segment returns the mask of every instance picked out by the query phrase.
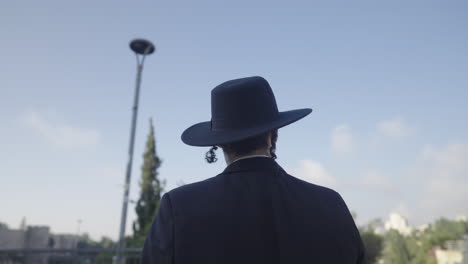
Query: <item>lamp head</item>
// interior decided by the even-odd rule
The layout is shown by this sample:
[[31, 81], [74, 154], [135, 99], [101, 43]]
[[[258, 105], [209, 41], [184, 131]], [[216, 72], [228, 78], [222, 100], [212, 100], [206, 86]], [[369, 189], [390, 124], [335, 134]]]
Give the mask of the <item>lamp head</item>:
[[155, 51], [155, 47], [150, 41], [143, 39], [135, 39], [130, 42], [130, 47], [135, 53], [143, 55], [147, 55], [151, 54]]

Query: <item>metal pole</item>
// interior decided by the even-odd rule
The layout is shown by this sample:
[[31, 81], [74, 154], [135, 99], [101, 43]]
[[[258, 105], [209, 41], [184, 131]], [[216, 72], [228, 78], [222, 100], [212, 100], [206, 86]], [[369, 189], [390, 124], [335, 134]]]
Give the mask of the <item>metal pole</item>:
[[83, 220], [79, 219], [77, 221], [77, 230], [76, 239], [77, 241], [76, 246], [77, 244], [76, 249], [78, 246], [78, 244], [80, 240], [80, 228], [82, 221]]
[[[139, 96], [140, 90], [141, 78], [145, 57], [155, 51], [155, 46], [149, 41], [142, 39], [136, 39], [130, 42], [130, 48], [135, 52], [137, 64], [137, 72], [135, 88], [132, 121], [131, 126], [130, 141], [128, 151], [128, 160], [126, 170], [123, 201], [122, 206], [119, 237], [117, 252], [117, 256], [112, 260], [118, 264], [123, 264], [125, 259], [123, 255], [125, 248], [125, 234], [127, 210], [129, 199], [129, 195], [131, 175], [133, 157], [135, 134], [137, 120]], [[142, 55], [140, 61], [138, 54]]]
[[128, 154], [128, 160], [126, 169], [126, 173], [124, 189], [124, 194], [122, 208], [120, 227], [119, 240], [118, 248], [117, 253], [117, 263], [119, 264], [123, 263], [123, 257], [122, 253], [125, 248], [125, 234], [126, 224], [127, 208], [128, 204], [131, 175], [133, 156], [135, 134], [137, 118], [138, 107], [141, 78], [143, 68], [143, 64], [141, 63], [137, 65], [137, 70], [136, 85], [134, 97], [133, 112], [131, 127], [130, 141], [129, 145]]

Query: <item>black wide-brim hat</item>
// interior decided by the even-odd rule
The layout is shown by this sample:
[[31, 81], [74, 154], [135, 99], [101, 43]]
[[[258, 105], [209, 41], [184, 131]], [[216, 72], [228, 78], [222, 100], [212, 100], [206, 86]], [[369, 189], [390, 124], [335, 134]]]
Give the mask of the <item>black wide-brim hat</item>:
[[280, 112], [278, 110], [275, 98], [269, 83], [262, 77], [255, 76], [227, 81], [214, 88], [211, 93], [211, 110], [212, 116], [211, 121], [198, 123], [186, 129], [181, 136], [182, 141], [187, 145], [196, 146], [214, 146], [243, 140], [252, 137], [283, 127], [299, 120], [311, 113], [312, 109], [306, 108]]

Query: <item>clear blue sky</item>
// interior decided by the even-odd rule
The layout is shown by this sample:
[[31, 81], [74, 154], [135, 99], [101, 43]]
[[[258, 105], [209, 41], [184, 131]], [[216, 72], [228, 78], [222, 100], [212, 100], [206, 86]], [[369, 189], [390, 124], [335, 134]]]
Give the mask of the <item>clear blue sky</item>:
[[[158, 155], [164, 160], [159, 175], [167, 181], [167, 190], [176, 187], [179, 182], [190, 183], [214, 176], [225, 167], [221, 159], [216, 165], [207, 165], [203, 159], [205, 149], [186, 146], [179, 140], [181, 132], [193, 123], [210, 119], [210, 90], [219, 83], [233, 78], [260, 75], [268, 79], [276, 95], [280, 111], [311, 106], [315, 111], [304, 120], [280, 130], [278, 161], [286, 170], [303, 179], [334, 188], [342, 194], [351, 209], [357, 212], [359, 223], [397, 211], [408, 217], [411, 224], [423, 224], [441, 216], [451, 217], [468, 213], [466, 191], [468, 185], [468, 130], [467, 120], [468, 78], [468, 4], [464, 1], [263, 1], [89, 1], [5, 1], [0, 4], [0, 219], [16, 229], [24, 215], [31, 225], [50, 225], [54, 233], [76, 232], [78, 218], [83, 220], [82, 229], [96, 238], [105, 235], [116, 238], [118, 231], [135, 74], [135, 59], [127, 44], [135, 37], [145, 37], [156, 44], [158, 51], [147, 59], [143, 77], [131, 194], [132, 199], [137, 199], [141, 162], [150, 116], [155, 122]], [[129, 211], [129, 227], [135, 216], [132, 205]]]

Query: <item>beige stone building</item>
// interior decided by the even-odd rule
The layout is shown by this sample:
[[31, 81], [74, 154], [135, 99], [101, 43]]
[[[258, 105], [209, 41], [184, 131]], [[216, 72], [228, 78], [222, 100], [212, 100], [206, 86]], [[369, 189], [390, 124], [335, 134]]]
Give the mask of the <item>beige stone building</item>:
[[435, 256], [438, 264], [468, 264], [468, 235], [465, 235], [463, 240], [451, 241], [447, 241], [445, 249], [435, 249]]
[[29, 226], [22, 229], [16, 229], [0, 228], [0, 249], [44, 248], [69, 249], [76, 248], [79, 238], [77, 235], [69, 234], [51, 234], [49, 226]]

